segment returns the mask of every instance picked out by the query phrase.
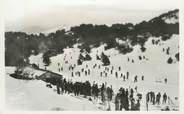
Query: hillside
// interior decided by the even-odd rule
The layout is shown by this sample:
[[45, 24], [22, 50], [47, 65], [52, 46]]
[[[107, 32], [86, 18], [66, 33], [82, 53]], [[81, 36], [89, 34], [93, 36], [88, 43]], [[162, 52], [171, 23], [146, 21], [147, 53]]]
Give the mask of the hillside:
[[[102, 87], [102, 83], [106, 83], [108, 87], [112, 86], [114, 93], [111, 103], [111, 110], [115, 110], [115, 98], [121, 87], [128, 89], [128, 90], [133, 89], [136, 93], [132, 96], [137, 99], [137, 94], [141, 94], [142, 98], [140, 101], [140, 110], [161, 110], [168, 106], [170, 110], [179, 110], [179, 35], [178, 10], [173, 10], [152, 19], [148, 22], [144, 21], [138, 24], [134, 25], [130, 23], [124, 24], [114, 24], [111, 26], [102, 25], [82, 24], [78, 26], [71, 27], [69, 31], [63, 30], [58, 30], [55, 32], [45, 35], [41, 33], [38, 35], [28, 34], [21, 32], [7, 32], [5, 35], [6, 38], [5, 43], [6, 66], [27, 66], [27, 64], [33, 64], [42, 69], [45, 69], [62, 75], [67, 81], [84, 83], [84, 82], [88, 81], [92, 84], [97, 83], [98, 87]], [[88, 96], [92, 99], [91, 101], [81, 96], [74, 96], [74, 93], [60, 95], [56, 93], [56, 86], [53, 85], [53, 88], [46, 88], [44, 81], [38, 80], [28, 81], [24, 83], [24, 81], [19, 81], [8, 76], [13, 71], [10, 67], [6, 67], [6, 72], [7, 90], [6, 92], [8, 104], [8, 108], [17, 109], [22, 108], [25, 110], [99, 110], [106, 110], [98, 101], [94, 101], [92, 97]], [[148, 108], [146, 108], [146, 97], [148, 92], [154, 92], [156, 95], [159, 91], [162, 96], [165, 92], [168, 96], [168, 100], [167, 103], [155, 104], [155, 105], [148, 101]], [[15, 99], [12, 98], [12, 94], [16, 91], [18, 91], [15, 97]], [[41, 93], [46, 94], [42, 97], [39, 97]], [[50, 104], [44, 103], [49, 99]], [[45, 104], [38, 106], [34, 104]], [[63, 101], [68, 103], [59, 102], [57, 101]], [[164, 100], [161, 96], [161, 102]], [[137, 81], [135, 81], [135, 77], [137, 77]], [[13, 104], [15, 100], [17, 104]]]
[[[72, 27], [68, 30], [62, 29], [55, 32], [49, 33], [47, 35], [40, 33], [39, 35], [35, 34], [27, 34], [23, 32], [5, 32], [5, 62], [6, 66], [18, 66], [25, 65], [29, 63], [28, 59], [30, 55], [36, 55], [40, 53], [44, 53], [44, 60], [46, 64], [49, 64], [49, 58], [58, 54], [63, 53], [63, 49], [67, 47], [74, 47], [72, 46], [78, 43], [81, 44], [79, 47], [82, 51], [86, 50], [89, 51], [93, 48], [99, 47], [102, 44], [106, 43], [106, 49], [116, 48], [120, 52], [124, 55], [133, 51], [133, 47], [138, 44], [142, 47], [141, 50], [144, 51], [146, 50], [144, 46], [145, 42], [147, 41], [149, 37], [162, 37], [162, 40], [170, 39], [173, 34], [179, 34], [178, 12], [178, 10], [174, 10], [169, 12], [152, 19], [148, 22], [144, 21], [138, 24], [134, 25], [130, 23], [122, 24], [114, 24], [110, 26], [104, 25], [80, 24], [82, 25]], [[125, 43], [120, 45], [120, 44], [115, 41], [117, 40], [121, 40]], [[166, 23], [170, 20], [175, 21], [175, 23]]]

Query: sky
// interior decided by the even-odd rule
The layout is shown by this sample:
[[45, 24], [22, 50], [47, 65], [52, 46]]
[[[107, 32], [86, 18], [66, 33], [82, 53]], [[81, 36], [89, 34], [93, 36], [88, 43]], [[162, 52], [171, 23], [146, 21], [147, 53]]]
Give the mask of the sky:
[[130, 22], [134, 24], [138, 23], [144, 20], [148, 20], [163, 13], [167, 12], [174, 9], [179, 8], [179, 0], [5, 0], [5, 31], [23, 31], [29, 33], [37, 33], [41, 32], [46, 33], [54, 31], [58, 29], [64, 28], [68, 28], [74, 26], [84, 23], [86, 24], [90, 23], [95, 24], [103, 24], [110, 25], [116, 23], [126, 23]]

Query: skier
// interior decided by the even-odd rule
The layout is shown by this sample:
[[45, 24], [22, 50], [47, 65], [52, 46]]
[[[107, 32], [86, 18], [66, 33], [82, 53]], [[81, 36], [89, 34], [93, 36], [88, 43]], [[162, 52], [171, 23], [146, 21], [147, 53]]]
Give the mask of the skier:
[[130, 90], [130, 98], [134, 98], [133, 97], [134, 92], [132, 88]]
[[146, 95], [146, 102], [148, 103], [150, 100], [150, 93], [149, 91]]
[[123, 75], [123, 81], [125, 81], [125, 75]]
[[125, 104], [126, 98], [125, 100], [126, 95], [125, 97], [125, 92], [124, 88], [121, 88], [121, 92], [120, 96], [121, 102], [120, 109], [121, 111], [124, 107], [125, 109]]
[[166, 93], [164, 93], [163, 98], [163, 104], [165, 104], [167, 100], [167, 96]]
[[124, 107], [126, 111], [129, 110], [129, 104], [128, 93], [128, 89], [126, 89], [125, 94], [125, 106]]
[[140, 109], [140, 100], [138, 98], [136, 105], [135, 106], [135, 110], [139, 111]]
[[57, 90], [57, 94], [60, 94], [60, 91], [59, 82], [55, 82], [57, 83], [56, 86]]
[[73, 71], [71, 75], [73, 78], [74, 74]]
[[152, 92], [152, 96], [153, 100], [152, 103], [153, 101], [153, 105], [155, 105], [155, 94], [156, 93]]
[[115, 75], [117, 79], [118, 77], [118, 73], [116, 71]]
[[112, 66], [112, 70], [114, 70], [114, 66]]
[[133, 110], [131, 111], [135, 110], [135, 99], [133, 98], [129, 101], [131, 101], [131, 105], [130, 110]]
[[87, 71], [85, 71], [85, 76], [87, 76]]
[[90, 75], [90, 69], [88, 69], [88, 75]]
[[84, 72], [84, 68], [82, 68], [81, 71]]
[[119, 65], [119, 70], [120, 72], [121, 68]]
[[80, 77], [81, 74], [78, 70], [78, 76]]
[[134, 82], [137, 82], [137, 74], [134, 78]]
[[113, 74], [113, 70], [111, 70], [111, 74]]
[[160, 104], [160, 98], [161, 96], [160, 91], [156, 96], [156, 102], [159, 106]]
[[115, 109], [116, 111], [120, 110], [120, 93], [119, 91], [115, 97]]
[[100, 72], [100, 73], [101, 78], [103, 73], [101, 72]]
[[127, 72], [127, 77], [126, 77], [128, 81], [129, 77], [129, 72]]
[[105, 73], [106, 78], [107, 77], [107, 73]]

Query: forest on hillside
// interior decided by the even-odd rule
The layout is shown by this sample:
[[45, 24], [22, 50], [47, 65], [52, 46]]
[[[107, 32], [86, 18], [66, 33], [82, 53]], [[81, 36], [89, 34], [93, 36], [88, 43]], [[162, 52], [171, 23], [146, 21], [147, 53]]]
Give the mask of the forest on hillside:
[[[148, 21], [142, 21], [141, 23], [137, 24], [128, 23], [122, 24], [121, 23], [113, 24], [110, 26], [105, 25], [82, 24], [78, 26], [74, 26], [70, 28], [67, 32], [65, 29], [58, 30], [55, 32], [50, 33], [46, 35], [42, 33], [36, 34], [28, 34], [24, 32], [14, 32], [10, 31], [5, 33], [5, 66], [18, 66], [22, 65], [29, 64], [29, 59], [30, 55], [36, 55], [40, 53], [44, 53], [43, 56], [46, 60], [50, 57], [62, 53], [64, 48], [68, 47], [72, 47], [75, 43], [82, 44], [78, 47], [82, 50], [80, 51], [85, 50], [90, 53], [90, 48], [97, 47], [104, 43], [107, 44], [105, 49], [116, 48], [120, 53], [125, 54], [130, 52], [134, 49], [132, 47], [136, 45], [140, 45], [142, 51], [145, 51], [144, 45], [150, 36], [157, 36], [155, 37], [161, 36], [162, 40], [166, 40], [170, 38], [174, 34], [179, 34], [179, 23], [167, 23], [161, 18], [166, 17], [170, 17], [180, 11], [177, 9], [172, 11], [171, 11], [161, 15]], [[116, 42], [116, 38], [129, 43], [132, 45], [121, 45]], [[177, 19], [179, 17], [174, 17]]]

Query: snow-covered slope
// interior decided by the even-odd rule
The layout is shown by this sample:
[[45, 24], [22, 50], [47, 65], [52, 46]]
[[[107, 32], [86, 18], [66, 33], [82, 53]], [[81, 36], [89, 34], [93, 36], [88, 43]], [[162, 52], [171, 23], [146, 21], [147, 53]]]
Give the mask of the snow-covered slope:
[[46, 87], [46, 83], [40, 80], [28, 81], [15, 79], [9, 76], [8, 77], [9, 73], [13, 73], [15, 69], [16, 68], [11, 67], [7, 67], [6, 70], [6, 78], [5, 76], [6, 82], [6, 86], [5, 84], [6, 90], [6, 108], [9, 110], [40, 110], [44, 111], [49, 110], [75, 110], [98, 110], [98, 109], [93, 103], [86, 99], [81, 99], [73, 97], [69, 95], [59, 95], [53, 90], [57, 88], [53, 86], [53, 88], [48, 88]]
[[166, 22], [164, 23], [170, 24], [174, 24], [179, 23], [179, 11], [180, 10], [176, 9], [172, 11], [170, 11], [161, 15], [150, 20], [150, 21], [154, 22], [152, 21], [160, 20], [160, 19], [164, 21]]
[[175, 13], [169, 17], [164, 17], [161, 19], [165, 20], [166, 23], [171, 24], [179, 23], [179, 12], [177, 12]]
[[[158, 40], [161, 38], [149, 38], [145, 45], [146, 51], [142, 53], [139, 45], [134, 46], [134, 51], [125, 55], [121, 54], [115, 49], [104, 50], [104, 44], [97, 48], [93, 48], [90, 54], [93, 60], [84, 62], [82, 65], [75, 67], [74, 72], [81, 71], [82, 68], [91, 69], [91, 75], [86, 76], [82, 72], [81, 77], [77, 76], [71, 77], [71, 71], [68, 70], [69, 66], [72, 65], [77, 64], [77, 59], [80, 53], [80, 51], [77, 47], [73, 48], [69, 48], [65, 49], [63, 54], [60, 54], [51, 58], [51, 64], [47, 69], [51, 70], [58, 73], [63, 74], [65, 78], [70, 79], [73, 81], [84, 81], [89, 80], [92, 84], [94, 80], [100, 85], [106, 81], [108, 85], [112, 85], [115, 92], [117, 92], [120, 87], [125, 87], [125, 88], [137, 86], [139, 92], [143, 94], [145, 99], [145, 93], [149, 91], [153, 91], [156, 93], [160, 91], [162, 95], [165, 91], [171, 99], [175, 104], [173, 105], [179, 106], [178, 100], [175, 99], [179, 97], [179, 87], [178, 83], [179, 79], [179, 63], [176, 61], [175, 54], [179, 52], [179, 40], [178, 35], [173, 35], [169, 40], [165, 41], [160, 40], [160, 42], [156, 45], [152, 45], [152, 39]], [[99, 73], [104, 71], [105, 67], [101, 66], [101, 69], [96, 68], [92, 68], [94, 64], [102, 65], [101, 61], [96, 60], [96, 54], [101, 54], [103, 52], [110, 57], [111, 64], [107, 67], [111, 68], [113, 65], [116, 72], [118, 72], [118, 78], [115, 77], [115, 71], [112, 75], [107, 71], [108, 77], [103, 74], [102, 78]], [[38, 64], [44, 68], [44, 64], [40, 60], [41, 55], [36, 56], [30, 56], [30, 62]], [[120, 74], [126, 74], [128, 71], [130, 74], [130, 79], [126, 81], [123, 81], [123, 78], [120, 78]], [[168, 64], [167, 61], [169, 57], [172, 57], [174, 62], [172, 64]], [[138, 75], [138, 83], [133, 83], [134, 75]], [[163, 53], [163, 48], [165, 50], [170, 46], [170, 52], [168, 56], [165, 51]], [[145, 56], [145, 59], [139, 60], [138, 56]], [[60, 67], [64, 68], [63, 72], [58, 72]], [[141, 81], [141, 77], [143, 74], [145, 78], [145, 81]], [[163, 83], [165, 78], [167, 78], [168, 82], [167, 84]], [[122, 71], [118, 71], [119, 66], [121, 66]], [[134, 59], [134, 63], [130, 62]], [[126, 60], [129, 58], [130, 61]], [[60, 66], [57, 64], [60, 63]], [[85, 66], [88, 65], [88, 68]], [[68, 61], [68, 63], [64, 62]]]

